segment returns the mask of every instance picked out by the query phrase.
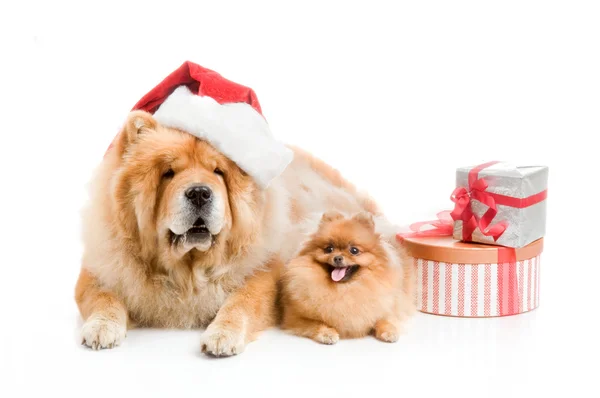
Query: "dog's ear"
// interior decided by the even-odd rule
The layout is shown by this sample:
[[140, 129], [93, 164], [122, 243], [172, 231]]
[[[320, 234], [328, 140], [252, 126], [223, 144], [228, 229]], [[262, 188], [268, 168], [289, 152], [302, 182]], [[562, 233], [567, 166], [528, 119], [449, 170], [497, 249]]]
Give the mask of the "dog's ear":
[[134, 142], [138, 137], [141, 134], [147, 133], [156, 129], [157, 123], [150, 113], [138, 110], [130, 112], [123, 128], [123, 133], [122, 131], [125, 146], [127, 146]]
[[151, 114], [144, 111], [132, 111], [128, 116], [122, 128], [109, 147], [109, 152], [115, 153], [119, 159], [126, 151], [128, 147], [137, 140], [140, 135], [149, 133], [157, 128], [158, 124]]
[[344, 216], [340, 213], [336, 211], [330, 211], [325, 213], [324, 213], [321, 219], [321, 223], [324, 223], [342, 219]]
[[367, 212], [360, 212], [353, 216], [352, 219], [357, 222], [369, 229], [374, 231], [374, 222], [372, 214], [371, 214]]

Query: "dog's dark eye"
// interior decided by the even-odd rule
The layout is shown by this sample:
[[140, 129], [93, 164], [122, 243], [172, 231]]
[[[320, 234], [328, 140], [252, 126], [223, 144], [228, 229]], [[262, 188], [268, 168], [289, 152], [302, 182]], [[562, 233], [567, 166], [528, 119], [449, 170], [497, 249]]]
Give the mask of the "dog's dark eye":
[[170, 169], [162, 175], [162, 178], [165, 179], [169, 179], [173, 178], [175, 173], [174, 172], [172, 169]]
[[221, 176], [224, 176], [224, 172], [220, 169], [219, 168], [215, 168], [214, 173]]
[[356, 255], [360, 253], [359, 249], [355, 247], [351, 247], [350, 250], [350, 252], [352, 255]]
[[332, 253], [333, 251], [333, 246], [329, 245], [330, 246], [327, 246], [324, 250], [325, 253]]

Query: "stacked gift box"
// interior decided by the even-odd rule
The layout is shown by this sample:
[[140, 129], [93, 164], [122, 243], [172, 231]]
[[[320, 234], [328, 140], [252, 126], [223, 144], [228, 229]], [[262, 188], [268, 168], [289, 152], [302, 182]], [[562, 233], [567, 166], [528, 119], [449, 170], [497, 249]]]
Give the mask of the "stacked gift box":
[[539, 304], [541, 256], [543, 248], [543, 237], [545, 233], [548, 168], [543, 166], [517, 167], [504, 162], [490, 162], [479, 166], [457, 169], [456, 187], [451, 198], [455, 205], [453, 211], [439, 213], [437, 220], [411, 224], [411, 232], [398, 235], [412, 259], [417, 273], [416, 303], [420, 311], [432, 314], [465, 317], [485, 317], [514, 315], [536, 309]]

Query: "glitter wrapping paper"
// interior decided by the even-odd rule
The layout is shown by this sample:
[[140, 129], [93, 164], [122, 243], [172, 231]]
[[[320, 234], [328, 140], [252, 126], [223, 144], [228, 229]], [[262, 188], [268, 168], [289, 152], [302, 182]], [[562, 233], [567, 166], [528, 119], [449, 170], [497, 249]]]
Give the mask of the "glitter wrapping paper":
[[[501, 204], [501, 200], [496, 203], [497, 212], [490, 224], [490, 228], [501, 225], [506, 225], [505, 229], [496, 240], [491, 236], [486, 236], [478, 226], [470, 234], [463, 231], [464, 220], [455, 219], [453, 234], [454, 238], [459, 240], [492, 244], [515, 248], [521, 248], [537, 240], [545, 235], [546, 221], [546, 203], [545, 194], [547, 189], [548, 175], [548, 168], [544, 166], [534, 166], [518, 167], [505, 162], [497, 162], [478, 169], [471, 167], [458, 168], [456, 174], [456, 182], [457, 188], [464, 188], [470, 198], [470, 209], [479, 221], [491, 207], [472, 197], [474, 178], [484, 180], [487, 186], [483, 194], [488, 193], [496, 194], [511, 198], [522, 199], [520, 207]], [[543, 194], [543, 199], [534, 204], [528, 205], [526, 200], [538, 197]]]

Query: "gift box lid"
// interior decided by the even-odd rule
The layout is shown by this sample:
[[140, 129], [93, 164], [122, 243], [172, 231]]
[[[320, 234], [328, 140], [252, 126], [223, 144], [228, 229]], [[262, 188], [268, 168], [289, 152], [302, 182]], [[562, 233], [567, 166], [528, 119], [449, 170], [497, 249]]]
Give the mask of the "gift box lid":
[[[547, 172], [548, 168], [549, 167], [541, 165], [525, 166], [518, 166], [508, 162], [499, 162], [482, 170], [488, 175], [493, 176], [523, 178], [542, 172]], [[468, 174], [475, 166], [468, 167], [460, 167], [456, 170], [459, 172]]]
[[412, 257], [441, 262], [465, 264], [475, 264], [496, 263], [503, 262], [499, 258], [515, 257], [516, 261], [526, 260], [535, 257], [541, 253], [543, 249], [543, 238], [539, 239], [524, 247], [517, 249], [502, 247], [492, 245], [473, 243], [469, 243], [458, 241], [449, 236], [442, 237], [423, 237], [407, 238], [403, 240], [403, 245]]
[[546, 166], [517, 166], [508, 162], [489, 162], [491, 163], [473, 167], [461, 167], [456, 169], [456, 183], [458, 187], [464, 187], [470, 189], [470, 174], [479, 167], [486, 166], [478, 170], [475, 178], [484, 178], [488, 184], [486, 191], [517, 198], [523, 198], [537, 194], [547, 189], [549, 168]]

